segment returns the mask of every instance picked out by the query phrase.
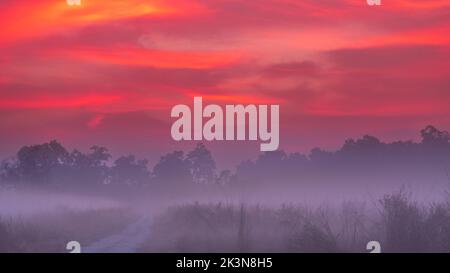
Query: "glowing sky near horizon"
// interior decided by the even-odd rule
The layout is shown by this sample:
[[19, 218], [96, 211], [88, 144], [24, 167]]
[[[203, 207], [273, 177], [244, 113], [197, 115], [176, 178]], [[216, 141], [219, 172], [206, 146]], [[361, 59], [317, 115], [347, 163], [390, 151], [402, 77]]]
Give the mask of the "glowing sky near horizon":
[[[280, 147], [285, 150], [306, 152], [313, 147], [338, 148], [345, 138], [373, 134], [387, 141], [416, 138], [419, 130], [429, 123], [450, 130], [450, 0], [384, 0], [381, 7], [369, 7], [364, 0], [261, 0], [255, 1], [233, 0], [108, 0], [82, 0], [81, 6], [69, 6], [62, 0], [22, 1], [0, 1], [0, 157], [11, 155], [22, 145], [57, 139], [71, 147], [86, 147], [95, 144], [108, 146], [115, 154], [132, 153], [152, 158], [174, 149], [183, 149], [185, 143], [174, 143], [170, 137], [170, 108], [177, 103], [192, 104], [193, 95], [204, 95], [204, 103], [280, 103], [281, 140]], [[227, 162], [243, 158], [258, 150], [255, 145], [241, 144], [215, 147], [217, 157], [222, 157]]]

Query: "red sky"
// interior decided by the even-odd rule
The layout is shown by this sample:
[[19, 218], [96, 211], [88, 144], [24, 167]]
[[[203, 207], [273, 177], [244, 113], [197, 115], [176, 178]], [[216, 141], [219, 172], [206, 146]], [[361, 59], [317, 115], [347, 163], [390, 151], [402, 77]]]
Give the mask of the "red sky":
[[[203, 95], [205, 103], [280, 103], [281, 148], [290, 151], [308, 152], [313, 146], [335, 149], [348, 137], [357, 137], [367, 133], [378, 136], [383, 140], [416, 139], [421, 128], [429, 123], [450, 130], [450, 0], [383, 0], [380, 7], [368, 6], [365, 0], [160, 0], [81, 0], [81, 6], [68, 6], [64, 0], [16, 1], [0, 1], [0, 157], [11, 155], [22, 145], [57, 139], [70, 148], [77, 147], [84, 149], [94, 144], [105, 145], [116, 155], [133, 152], [154, 161], [164, 152], [185, 148], [186, 144], [173, 142], [170, 136], [170, 108], [177, 103], [192, 104], [192, 95]], [[254, 155], [259, 151], [257, 143], [211, 145], [216, 156], [226, 164]]]

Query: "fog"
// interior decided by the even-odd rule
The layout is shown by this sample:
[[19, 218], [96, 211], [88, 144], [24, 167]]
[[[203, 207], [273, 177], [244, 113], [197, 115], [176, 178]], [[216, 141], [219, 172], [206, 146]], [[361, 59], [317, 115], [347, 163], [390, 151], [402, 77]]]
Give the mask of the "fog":
[[52, 213], [59, 210], [64, 209], [75, 211], [97, 210], [119, 208], [125, 206], [125, 203], [111, 198], [97, 196], [97, 197], [79, 195], [57, 192], [49, 192], [35, 191], [23, 189], [19, 190], [15, 189], [0, 189], [0, 215], [3, 217], [11, 217], [18, 216], [25, 217], [45, 213]]
[[357, 140], [349, 140], [337, 151], [312, 150], [309, 155], [279, 151], [262, 153], [254, 160], [244, 160], [234, 170], [220, 170], [206, 145], [200, 143], [191, 151], [172, 151], [163, 156], [158, 163], [150, 168], [146, 160], [127, 155], [113, 160], [105, 147], [93, 146], [89, 152], [68, 151], [58, 141], [22, 147], [15, 157], [4, 160], [1, 166], [0, 209], [0, 252], [68, 252], [65, 245], [70, 241], [80, 242], [82, 252], [204, 252], [228, 251], [235, 252], [366, 252], [367, 241], [380, 241], [384, 252], [423, 252], [450, 251], [450, 204], [448, 196], [450, 160], [449, 134], [430, 126], [421, 131], [422, 141], [417, 143], [406, 141], [383, 143], [374, 137], [365, 136]]

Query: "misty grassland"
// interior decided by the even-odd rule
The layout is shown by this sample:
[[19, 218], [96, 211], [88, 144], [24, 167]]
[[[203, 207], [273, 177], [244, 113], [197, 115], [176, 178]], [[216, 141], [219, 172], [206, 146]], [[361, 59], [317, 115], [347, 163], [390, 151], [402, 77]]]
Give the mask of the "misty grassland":
[[369, 241], [380, 241], [382, 252], [450, 252], [450, 204], [446, 202], [425, 205], [414, 202], [406, 192], [399, 190], [396, 194], [386, 195], [373, 204], [354, 202], [344, 202], [339, 206], [331, 207], [324, 205], [313, 208], [305, 205], [285, 204], [278, 207], [268, 207], [263, 205], [227, 204], [222, 203], [208, 204], [195, 203], [171, 207], [154, 219], [151, 229], [152, 237], [140, 248], [141, 252], [370, 252], [365, 248]]
[[[104, 237], [120, 231], [136, 219], [136, 215], [128, 208], [112, 204], [106, 201], [87, 198], [71, 199], [78, 197], [62, 195], [55, 199], [55, 194], [44, 194], [40, 192], [33, 192], [20, 193], [7, 191], [0, 194], [3, 198], [0, 202], [0, 252], [50, 252], [54, 253], [69, 252], [66, 248], [67, 243], [71, 241], [77, 241], [82, 245], [86, 246]], [[16, 199], [14, 211], [7, 207], [4, 201], [9, 198], [38, 198], [40, 202], [22, 202]]]
[[157, 163], [150, 168], [147, 161], [131, 155], [121, 156], [114, 160], [106, 147], [94, 146], [87, 152], [70, 151], [57, 141], [22, 147], [15, 156], [3, 160], [0, 166], [0, 252], [68, 252], [65, 247], [68, 241], [77, 241], [86, 249], [105, 252], [351, 252], [368, 252], [366, 246], [369, 241], [379, 241], [383, 252], [450, 252], [450, 134], [429, 126], [420, 131], [421, 142], [399, 141], [386, 144], [375, 137], [366, 135], [359, 139], [348, 139], [341, 148], [333, 152], [315, 148], [308, 155], [278, 151], [261, 153], [256, 159], [243, 161], [231, 170], [218, 170], [213, 156], [204, 143], [199, 143], [191, 152], [175, 151], [163, 155]]
[[[297, 202], [275, 205], [270, 205], [231, 201], [186, 201], [173, 205], [162, 206], [157, 210], [152, 212], [151, 222], [143, 228], [150, 234], [138, 245], [137, 252], [368, 252], [365, 247], [369, 241], [380, 241], [382, 252], [450, 252], [450, 203], [446, 201], [427, 203], [414, 201], [410, 193], [404, 190], [399, 190], [395, 193], [386, 195], [372, 202], [350, 201], [313, 205]], [[0, 252], [67, 252], [66, 243], [75, 239], [84, 247], [115, 234], [120, 233], [146, 213], [140, 202], [141, 216], [138, 210], [119, 206], [115, 207], [105, 207], [77, 208], [57, 207], [47, 211], [41, 210], [26, 214], [4, 217], [0, 218]]]

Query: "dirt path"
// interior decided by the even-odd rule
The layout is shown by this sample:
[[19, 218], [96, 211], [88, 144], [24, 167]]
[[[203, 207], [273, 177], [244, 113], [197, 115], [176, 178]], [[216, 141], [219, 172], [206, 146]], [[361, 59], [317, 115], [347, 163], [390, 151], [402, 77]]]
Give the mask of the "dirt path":
[[149, 216], [144, 216], [135, 222], [129, 225], [126, 229], [121, 232], [107, 237], [97, 241], [90, 245], [82, 248], [82, 252], [87, 253], [129, 253], [136, 252], [142, 243], [149, 237], [150, 233], [150, 228], [151, 222]]

